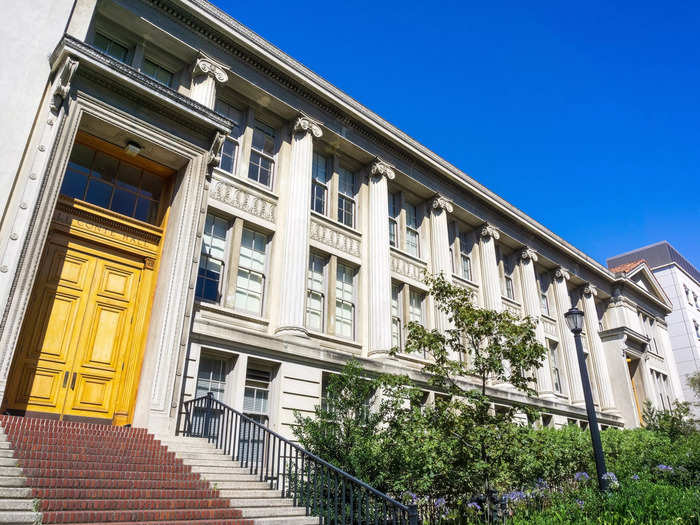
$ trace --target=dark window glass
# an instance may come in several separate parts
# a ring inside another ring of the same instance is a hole
[[[126,62],[128,55],[128,48],[98,33],[95,36],[94,44],[96,48],[108,55],[122,62]]]
[[[116,189],[112,200],[111,209],[116,212],[128,216],[132,216],[134,212],[134,207],[137,199],[136,194],[120,189]]]
[[[113,186],[100,180],[95,179],[91,179],[89,184],[87,193],[85,199],[88,202],[104,208],[109,208]]]

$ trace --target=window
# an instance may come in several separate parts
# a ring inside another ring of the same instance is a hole
[[[698,295],[695,293],[693,293],[693,297],[694,303],[696,308],[700,309],[700,305],[698,301]]]
[[[256,120],[254,125],[252,142],[248,174],[248,178],[271,189],[273,181],[275,141],[276,135],[274,129]]]
[[[469,281],[473,281],[471,260],[470,256],[469,249],[470,244],[467,238],[467,233],[463,231],[459,233],[460,247],[461,277]]]
[[[267,236],[244,227],[241,238],[240,254],[237,277],[234,307],[238,309],[257,314],[262,314],[265,279]]]
[[[564,394],[564,388],[563,377],[561,369],[558,343],[548,340],[549,352],[550,366],[554,391],[560,394]]]
[[[319,332],[323,331],[324,326],[325,285],[325,268],[327,260],[320,256],[312,253],[309,257],[309,264],[307,282],[306,326],[310,329]]]
[[[406,233],[405,248],[408,253],[416,257],[419,257],[419,227],[416,206],[407,202],[405,206],[406,212]]]
[[[423,304],[424,294],[421,293],[415,290],[410,290],[409,297],[409,321],[416,322],[422,324],[424,323],[423,316]]]
[[[547,316],[550,316],[549,304],[547,295],[546,293],[542,293],[540,294],[541,304],[541,313]]]
[[[230,135],[225,138],[221,153],[221,161],[218,167],[229,173],[233,174],[235,169],[235,163],[239,146],[237,136]],[[234,130],[231,132],[237,135],[243,119],[242,112],[230,104],[218,98],[215,103],[215,111],[231,120],[235,123]]]
[[[314,152],[312,163],[312,185],[311,208],[319,214],[326,215],[327,206],[328,186],[331,176],[332,169],[330,159]]]
[[[696,335],[696,337],[700,338],[700,325],[697,321],[693,321]]]
[[[505,287],[506,296],[508,299],[515,300],[515,296],[513,283],[513,279],[509,275],[505,275],[504,277]]]
[[[402,331],[402,312],[400,296],[400,286],[392,284],[391,311],[392,348],[401,348],[402,344],[401,329]]]
[[[94,46],[99,50],[111,57],[126,64],[129,52],[128,48],[99,33],[95,34]]]
[[[686,297],[688,303],[692,306],[692,303],[690,295],[690,291],[688,287],[684,285],[684,290]]]
[[[141,168],[83,144],[75,142],[60,192],[69,197],[76,198],[136,219],[157,225],[159,204],[164,184],[163,178]]]
[[[212,214],[207,214],[202,238],[201,253],[195,295],[197,299],[214,302],[218,302],[220,297],[221,284],[225,263],[225,255],[226,237],[229,226],[228,221]]]
[[[355,175],[351,172],[343,168],[338,168],[338,221],[349,227],[355,227],[355,210],[356,206],[355,197]]]
[[[269,371],[248,367],[246,375],[243,410],[245,416],[262,425],[267,425],[269,421],[269,390],[271,375]],[[239,448],[239,457],[244,461],[259,462],[264,452],[264,435],[258,430],[256,426],[245,420],[241,420]]]
[[[658,401],[663,410],[671,410],[672,406],[672,399],[670,387],[667,375],[664,374],[655,370],[651,370],[654,380],[656,386]]]
[[[213,398],[219,401],[224,401],[224,397],[228,364],[226,360],[219,358],[203,355],[200,356],[199,367],[197,375],[195,398],[199,398],[207,395],[211,393]],[[208,436],[214,433],[218,426],[218,421],[220,417],[220,412],[216,411],[212,412],[198,407],[194,411],[192,425],[193,434],[201,436]]]
[[[389,205],[389,225],[390,245],[398,248],[399,244],[398,233],[398,222],[400,211],[400,194],[396,193],[389,193],[388,199]]]
[[[354,298],[354,269],[342,263],[337,263],[336,290],[335,334],[342,337],[353,338],[354,334],[354,313],[355,309]]]
[[[156,81],[169,87],[172,85],[173,73],[152,61],[148,59],[144,59],[142,69],[142,73]]]

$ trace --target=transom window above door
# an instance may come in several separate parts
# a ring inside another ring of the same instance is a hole
[[[158,224],[159,214],[159,205],[165,184],[164,178],[136,165],[84,144],[75,142],[61,188],[61,194],[81,200],[135,219],[153,224]]]

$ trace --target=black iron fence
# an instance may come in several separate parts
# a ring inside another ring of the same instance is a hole
[[[292,499],[295,506],[305,507],[307,515],[319,516],[322,525],[418,525],[418,514],[416,505],[404,505],[311,453],[251,418],[215,399],[210,395],[183,402],[177,425],[179,435],[205,438],[261,480],[269,483],[270,488],[281,491],[283,497]]]

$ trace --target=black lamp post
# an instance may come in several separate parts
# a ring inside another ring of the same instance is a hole
[[[605,477],[606,469],[598,423],[594,405],[587,367],[581,339],[581,334],[584,322],[584,312],[574,307],[564,314],[568,326],[574,336],[577,355],[588,419],[588,424],[591,436],[593,447],[599,487],[602,492],[608,490],[608,481]]]

